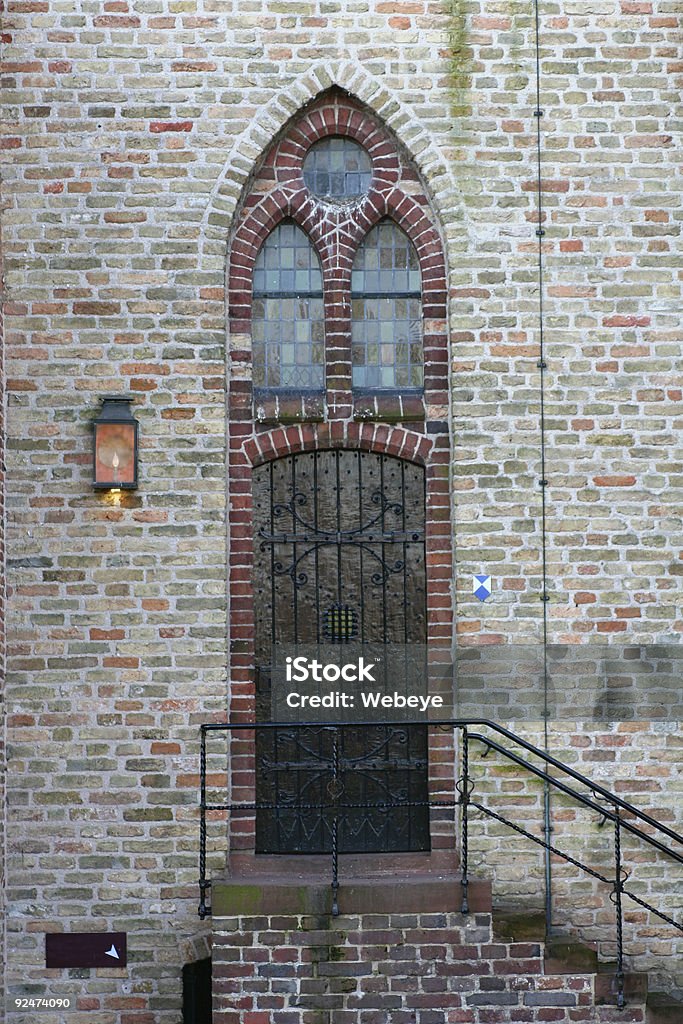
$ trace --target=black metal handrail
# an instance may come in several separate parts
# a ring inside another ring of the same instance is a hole
[[[333,787],[330,802],[296,802],[295,810],[330,810],[332,913],[338,915],[339,863],[338,842],[339,812],[344,810],[417,806],[435,808],[460,807],[462,914],[468,913],[470,807],[498,822],[611,888],[609,895],[615,907],[617,962],[616,975],[617,1007],[624,1008],[623,896],[628,898],[683,934],[683,924],[630,891],[625,884],[629,876],[623,867],[622,833],[626,831],[672,861],[683,865],[683,836],[576,770],[497,723],[484,719],[449,719],[419,723],[443,731],[459,731],[461,735],[461,754],[460,773],[456,781],[457,796],[452,800],[411,800],[346,803],[340,800],[341,788]],[[540,780],[545,784],[600,815],[602,824],[610,820],[614,826],[614,871],[610,878],[550,843],[547,836],[543,839],[473,798],[475,781],[470,774],[470,747],[473,742],[484,746],[483,758],[494,752]],[[206,763],[207,759],[207,734],[215,732],[253,732],[277,729],[306,729],[329,730],[333,733],[332,760],[322,760],[336,782],[339,771],[339,732],[346,729],[375,728],[379,725],[404,725],[409,723],[384,723],[375,721],[349,724],[312,722],[300,723],[207,723],[200,726],[200,788],[199,915],[202,920],[212,912],[205,899],[212,883],[206,876],[206,816],[209,811],[237,812],[285,809],[282,804],[260,801],[249,803],[207,803]],[[531,756],[544,762],[545,768],[532,763],[529,758],[480,732],[472,732],[472,727],[489,729]],[[651,835],[626,818],[625,814],[653,830],[658,835]],[[589,793],[581,792],[568,782],[566,777],[581,784]],[[680,852],[665,844],[664,837],[680,845]],[[566,779],[550,774],[552,768]]]
[[[578,792],[557,778],[531,764],[523,758],[487,737],[480,734],[468,732],[469,741],[478,741],[488,748],[482,757],[486,757],[489,750],[494,750],[557,789],[598,813],[605,819],[615,821],[619,818],[622,827],[667,855],[671,855],[683,864],[683,857],[676,854],[654,837],[645,833],[615,813]],[[603,799],[611,801],[619,810],[626,810],[679,842],[683,839],[670,829],[658,823],[650,816],[617,797],[612,798],[603,787],[596,787],[578,773],[568,770],[572,775],[589,786],[592,792],[598,791]],[[558,767],[562,764],[553,758],[548,758],[542,751],[538,754]]]

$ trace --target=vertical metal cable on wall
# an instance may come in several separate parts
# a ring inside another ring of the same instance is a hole
[[[539,0],[534,0],[535,70],[535,98],[537,186],[536,196],[537,208],[538,303],[539,347],[539,358],[537,364],[539,370],[540,414],[539,424],[540,436],[541,474],[539,484],[541,491],[541,595],[542,609],[544,750],[549,751],[548,719],[549,715],[548,697],[548,604],[550,599],[547,587],[547,495],[545,417],[545,374],[547,367],[545,356],[543,239],[545,235],[542,178],[542,145],[541,122],[543,115],[541,103],[540,17]],[[546,933],[550,933],[552,926],[552,882],[551,859],[549,848],[552,831],[549,784],[545,782],[544,788],[545,890],[545,915]]]

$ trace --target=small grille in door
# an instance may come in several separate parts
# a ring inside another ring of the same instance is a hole
[[[323,632],[325,640],[331,643],[349,643],[358,636],[358,614],[356,610],[348,605],[334,605],[325,611],[323,615]]]

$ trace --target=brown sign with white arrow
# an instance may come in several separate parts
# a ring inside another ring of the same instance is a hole
[[[123,932],[109,933],[91,932],[81,933],[46,933],[46,968],[69,968],[73,967],[90,968],[125,967],[127,963],[127,935]]]

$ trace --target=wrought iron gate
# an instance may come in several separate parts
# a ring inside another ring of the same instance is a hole
[[[345,449],[296,454],[267,463],[254,471],[254,574],[256,619],[257,721],[271,720],[270,668],[273,644],[386,643],[426,643],[425,527],[425,484],[423,468],[391,456]],[[338,731],[318,727],[259,731],[256,752],[257,803],[272,805],[257,811],[256,846],[258,853],[329,853],[332,841],[330,802],[336,801],[339,852],[413,851],[429,849],[428,808],[421,803],[427,800],[427,738],[425,726],[373,725]]]

